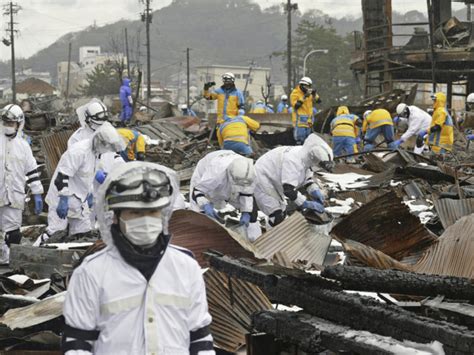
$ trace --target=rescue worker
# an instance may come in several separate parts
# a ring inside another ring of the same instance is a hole
[[[312,89],[312,80],[308,77],[303,77],[299,82],[299,84],[292,92],[290,96],[290,102],[292,110],[292,122],[294,129],[294,138],[297,145],[303,144],[305,140],[312,132],[313,120],[313,100],[317,97],[316,91]]]
[[[181,106],[181,112],[183,116],[186,116],[197,117],[196,113],[190,108],[185,104],[184,104],[182,105]]]
[[[267,113],[275,113],[274,110],[274,106],[272,104],[268,104],[266,105],[267,111]]]
[[[241,156],[233,151],[225,150],[220,150],[208,154],[202,159],[198,163],[193,173],[190,184],[190,194],[189,198],[192,210],[204,212],[209,218],[219,219],[218,215],[215,208],[220,209],[224,208],[228,203],[241,212],[240,224],[244,226],[248,227],[247,232],[249,238],[252,242],[261,234],[261,230],[257,220],[258,212],[253,196],[255,187],[255,171],[252,160]]]
[[[474,93],[472,93],[467,96],[466,103],[467,113],[466,111],[464,121],[468,118],[468,115],[470,117],[474,116]],[[474,134],[472,134],[472,130],[469,130],[467,135],[466,137],[469,141],[474,140]]]
[[[394,149],[396,148],[394,142],[394,136],[393,121],[389,111],[382,108],[379,108],[372,111],[366,111],[363,116],[364,116],[362,128],[362,132],[364,136],[364,151],[372,151],[375,147],[375,141],[377,137],[381,134],[383,135],[385,142],[389,148]]]
[[[41,183],[36,161],[33,156],[31,148],[27,142],[21,136],[25,120],[24,113],[18,105],[10,104],[4,107],[0,112],[2,122],[0,136],[0,155],[1,159],[0,172],[0,228],[3,238],[1,249],[2,255],[0,259],[0,263],[9,263],[9,248],[11,244],[20,244],[22,236],[20,230],[25,202],[25,185],[29,185],[34,201],[34,210],[35,214],[40,214],[43,208],[43,201],[41,196],[44,191]]]
[[[437,154],[444,154],[451,151],[454,141],[453,121],[447,110],[446,105],[447,100],[445,94],[441,92],[432,95],[433,103],[433,109],[434,109],[429,130],[423,130],[419,133],[417,138],[419,142],[425,139],[426,134],[428,134],[428,143],[432,151]]]
[[[282,95],[281,98],[281,100],[277,107],[277,113],[289,113],[289,109],[290,107],[288,104],[288,96],[286,95]]]
[[[127,148],[120,153],[125,162],[136,160],[143,161],[145,160],[146,145],[144,137],[141,133],[133,129],[121,128],[117,129],[117,132],[122,136],[124,140]]]
[[[349,110],[347,106],[341,106],[337,108],[336,117],[332,120],[330,125],[333,144],[333,152],[336,157],[345,154],[353,154],[358,152],[357,143],[360,141],[357,123],[359,119],[357,115],[350,114]]]
[[[324,196],[313,180],[313,172],[321,168],[330,171],[334,163],[332,150],[324,140],[315,134],[311,134],[306,140],[302,146],[283,146],[275,148],[261,156],[255,163],[255,167],[257,178],[257,184],[255,188],[255,198],[259,209],[268,216],[268,224],[272,227],[282,222],[286,216],[287,199],[293,202],[301,209],[309,209],[319,213],[324,213]],[[304,186],[313,200],[309,200],[297,190]]]
[[[268,113],[269,111],[263,100],[258,100],[253,106],[250,112],[251,113],[257,114],[261,114]]]
[[[69,226],[69,235],[91,231],[91,227],[89,214],[93,203],[92,187],[99,156],[105,153],[122,151],[125,147],[125,143],[114,127],[108,121],[98,129],[90,139],[83,140],[72,145],[62,156],[53,175],[46,198],[49,207],[48,216],[48,226],[45,233],[36,241],[36,245],[46,240],[57,231],[64,230]]]
[[[133,105],[132,92],[131,88],[130,83],[131,82],[129,78],[122,78],[122,85],[120,88],[119,95],[122,106],[122,110],[120,116],[121,123],[124,128],[130,121],[133,114]]]
[[[249,131],[255,132],[260,128],[260,123],[239,112],[239,116],[234,117],[226,116],[224,122],[219,127],[217,131],[217,136],[220,147],[225,150],[230,150],[243,155],[247,156],[253,153],[250,143],[250,138]]]
[[[98,217],[101,235],[107,247],[85,259],[72,275],[63,307],[64,321],[62,350],[66,355],[93,354],[135,355],[140,354],[180,354],[215,355],[210,327],[211,317],[208,311],[205,286],[201,269],[190,251],[170,244],[171,235],[168,230],[168,224],[172,214],[172,207],[179,192],[179,181],[175,172],[160,165],[146,162],[131,162],[117,167],[111,172],[100,189],[98,197]]]
[[[414,105],[409,106],[401,102],[396,109],[398,116],[394,118],[394,123],[397,124],[402,121],[408,121],[408,127],[405,133],[399,139],[394,142],[395,149],[408,140],[411,136],[416,136],[422,131],[426,131],[429,129],[431,122],[431,116],[426,112]],[[423,140],[417,143],[419,144],[415,144],[414,153],[419,154],[423,152],[425,146]]]
[[[85,139],[89,139],[100,126],[105,122],[109,120],[110,116],[106,106],[98,99],[94,98],[88,103],[84,105],[77,108],[76,111],[81,127],[76,130],[71,136],[68,141],[68,148],[77,142]]]
[[[223,85],[219,88],[213,91],[209,91],[210,88],[216,84],[213,82],[204,83],[204,89],[203,96],[208,100],[217,100],[217,124],[221,124],[223,122],[225,115],[232,116],[238,116],[238,110],[244,108],[245,101],[242,93],[235,85],[235,75],[229,72],[222,75]]]

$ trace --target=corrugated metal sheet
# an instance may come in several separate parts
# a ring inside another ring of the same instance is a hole
[[[352,191],[346,191],[336,192],[336,195],[338,199],[342,199],[353,198],[355,202],[359,202],[363,204],[366,204],[370,202],[376,198],[386,193],[387,191],[388,190],[384,190],[378,189],[380,190],[374,190]]]
[[[404,257],[425,249],[433,243],[436,239],[432,236],[429,233],[420,222],[418,218],[410,213],[409,209],[402,201],[395,192],[391,191],[375,199],[352,213],[335,226],[332,231],[332,235],[343,242],[349,238],[380,251],[400,261]]]
[[[434,205],[439,217],[442,224],[445,229],[454,223],[462,217],[470,214],[474,212],[474,198],[464,199],[452,199],[445,198],[441,199],[434,199]]]
[[[73,134],[73,130],[65,130],[52,134],[42,137],[41,140],[42,149],[45,155],[45,161],[46,167],[50,177],[53,175],[59,161],[62,155],[67,149],[67,142],[70,136]]]
[[[206,287],[209,310],[213,320],[211,324],[211,330],[214,340],[215,345],[229,352],[234,353],[245,344],[245,334],[251,332],[251,314],[258,311],[272,309],[271,303],[265,294],[256,286],[250,283],[234,278],[231,279],[225,274],[209,268],[204,275]]]
[[[292,262],[305,261],[309,264],[315,264],[322,265],[331,241],[330,237],[320,230],[328,227],[309,224],[303,216],[299,213],[294,214],[272,229],[257,239],[253,245],[255,249],[255,256],[258,258],[273,259],[276,254],[283,253],[285,259]],[[281,259],[281,255],[277,256],[277,260]]]
[[[183,130],[179,126],[172,124],[166,123],[155,122],[137,127],[135,129],[140,132],[147,135],[152,139],[156,139],[165,141],[176,142],[185,141],[187,137]]]
[[[439,237],[438,242],[429,249],[414,267],[415,271],[421,273],[445,275],[470,278],[474,279],[474,214],[462,218],[454,224],[446,229],[446,231]]]
[[[179,210],[174,212],[170,221],[169,228],[172,235],[172,243],[190,250],[193,252],[198,263],[203,267],[208,265],[202,254],[210,249],[217,251],[226,255],[237,257],[253,257],[252,253],[244,249],[243,245],[249,248],[250,244],[243,241],[239,242],[242,238],[238,235],[227,229],[215,221],[209,218],[203,214],[187,210]]]
[[[351,257],[356,259],[364,265],[379,269],[394,269],[406,271],[412,271],[410,266],[402,263],[396,260],[377,250],[365,245],[352,240],[345,240],[347,241],[342,243],[344,248],[345,252],[351,256]]]

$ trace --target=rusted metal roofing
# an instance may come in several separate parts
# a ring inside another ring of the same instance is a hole
[[[474,212],[474,198],[464,199],[452,199],[445,198],[441,199],[434,199],[434,205],[439,217],[442,224],[445,229],[454,223],[462,217],[470,214]]]
[[[334,237],[342,242],[351,239],[371,247],[399,260],[408,255],[427,248],[436,240],[424,227],[420,222],[418,218],[410,213],[409,209],[395,192],[391,191],[375,199],[352,213],[335,226],[331,232]]]
[[[255,249],[255,256],[258,258],[264,258],[270,260],[276,257],[276,260],[286,260],[291,262],[304,261],[308,264],[315,264],[322,265],[331,241],[331,237],[324,233],[323,229],[327,228],[327,226],[317,226],[309,223],[301,214],[297,212],[269,231],[261,236],[257,240],[253,245]]]
[[[166,123],[156,122],[152,122],[152,123],[136,127],[135,129],[143,134],[147,135],[152,139],[156,139],[164,141],[177,142],[183,141],[187,139],[187,137],[183,130],[178,125]]]
[[[171,243],[188,249],[193,252],[199,264],[203,267],[208,265],[202,253],[210,249],[217,251],[226,255],[230,255],[236,257],[252,257],[252,253],[244,249],[244,247],[236,241],[239,236],[203,214],[188,210],[179,210],[174,212],[170,221],[169,228],[172,235]]]
[[[59,161],[62,155],[67,149],[67,144],[69,137],[73,134],[73,130],[65,130],[42,137],[41,140],[42,149],[45,154],[45,159],[46,167],[50,177],[53,175]]]
[[[250,283],[234,278],[230,278],[225,274],[217,271],[211,268],[205,272],[204,277],[206,285],[207,298],[209,307],[209,311],[213,319],[211,326],[211,330],[215,345],[229,352],[234,353],[245,344],[245,334],[251,332],[251,314],[258,311],[272,309],[271,303],[265,294],[256,286]]]
[[[466,277],[474,279],[474,213],[467,216],[463,217],[454,224],[448,227],[443,234],[439,237],[438,242],[429,249],[414,267],[415,271],[421,273]]]

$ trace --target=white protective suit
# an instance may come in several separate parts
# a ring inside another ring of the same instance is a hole
[[[242,156],[230,150],[219,150],[208,154],[199,161],[193,173],[190,184],[190,199],[191,209],[199,212],[206,203],[211,202],[216,209],[223,209],[227,202],[242,212],[246,212],[251,213],[253,208],[253,195],[255,187],[255,182],[250,186],[247,187],[245,193],[236,190],[237,188],[230,180],[228,174],[227,169],[234,159],[241,159]],[[193,193],[195,189],[202,193],[204,197],[193,198]]]
[[[429,130],[431,123],[432,117],[428,113],[421,109],[416,106],[408,106],[410,114],[408,120],[407,118],[399,117],[403,121],[408,121],[408,127],[406,132],[399,138],[405,142],[411,137],[417,135],[420,131],[425,130]],[[414,146],[414,152],[418,154],[422,153],[425,147],[418,147]]]
[[[69,235],[91,231],[90,211],[87,202],[87,197],[89,193],[93,193],[93,183],[98,163],[98,157],[100,154],[94,150],[94,137],[99,131],[98,129],[95,134],[89,139],[80,141],[72,145],[62,156],[53,175],[49,189],[45,199],[49,206],[48,217],[48,226],[46,231],[49,236],[60,230],[65,230],[69,223]],[[121,137],[109,123],[105,124],[100,127],[110,129],[114,135],[109,143],[115,147],[108,147],[109,152],[118,151],[126,145]],[[67,218],[61,219],[57,214],[56,209],[58,205],[60,195],[68,196],[68,204],[69,208]],[[56,184],[57,178],[59,173],[69,177],[68,187],[60,193]]]
[[[86,119],[85,114],[87,108],[91,103],[96,102],[102,102],[99,100],[94,98],[88,103],[77,108],[76,111],[81,127],[76,130],[71,136],[68,141],[67,146],[69,149],[73,144],[83,140],[91,138],[95,131],[86,123]]]
[[[164,233],[168,234],[168,222],[171,217],[174,200],[179,192],[179,183],[174,171],[152,163],[132,162],[115,167],[99,190],[97,210],[101,235],[107,247],[101,251],[86,258],[82,264],[74,271],[69,285],[63,310],[66,326],[88,332],[87,335],[95,335],[96,341],[88,340],[92,347],[90,351],[69,350],[66,355],[99,354],[130,355],[141,354],[172,355],[214,355],[212,348],[212,337],[209,330],[211,319],[208,309],[204,282],[201,270],[197,262],[180,248],[168,245],[155,271],[148,282],[140,272],[123,259],[113,241],[110,228],[113,220],[113,211],[107,211],[104,202],[105,193],[112,181],[137,164],[150,164],[165,172],[170,179],[173,190],[170,204],[161,211],[164,221]],[[88,338],[82,332],[76,335],[65,330],[66,342]]]
[[[257,177],[257,184],[255,190],[255,199],[260,210],[268,216],[279,210],[284,211],[286,210],[287,203],[283,185],[288,184],[293,186],[297,189],[305,185],[309,193],[320,188],[313,182],[313,173],[309,153],[311,147],[317,146],[321,147],[321,151],[327,156],[327,161],[333,161],[332,149],[319,137],[315,134],[311,134],[305,141],[302,146],[284,146],[275,148],[261,156],[256,162],[255,166]],[[297,191],[295,202],[297,206],[301,206],[306,200],[306,196]]]

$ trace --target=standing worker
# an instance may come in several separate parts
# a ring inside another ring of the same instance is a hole
[[[288,96],[286,95],[282,95],[281,98],[281,100],[277,107],[277,113],[289,113],[290,111],[290,107],[288,104]]]
[[[302,209],[309,209],[319,213],[324,213],[324,196],[313,180],[313,172],[320,169],[331,170],[333,163],[333,152],[327,143],[315,134],[311,134],[302,146],[283,146],[275,148],[261,156],[256,162],[255,167],[257,178],[257,184],[255,188],[255,199],[260,210],[268,216],[268,224],[272,227],[282,222],[286,216],[287,199],[291,201]],[[312,199],[308,199],[298,190],[304,187]]]
[[[363,121],[362,132],[364,135],[364,151],[372,151],[375,147],[375,142],[377,137],[382,134],[389,148],[393,149],[396,148],[394,142],[394,136],[393,121],[389,111],[382,108],[371,111],[366,111],[363,116]]]
[[[316,90],[312,90],[312,80],[308,77],[303,77],[299,82],[299,84],[292,92],[290,96],[290,102],[292,110],[292,120],[294,131],[294,138],[297,145],[302,145],[307,137],[311,134],[313,122],[313,101],[316,97]]]
[[[411,137],[417,135],[421,132],[429,129],[431,122],[431,116],[426,112],[414,105],[409,106],[401,102],[396,109],[398,116],[394,118],[394,123],[397,125],[399,121],[408,121],[408,127],[405,133],[397,141],[393,142],[396,149],[398,147],[405,142]],[[423,139],[418,139],[415,145],[414,149],[414,153],[419,154],[423,152],[425,146]]]
[[[126,149],[120,152],[121,155],[125,162],[137,160],[142,161],[146,160],[145,159],[146,145],[144,137],[141,133],[133,129],[121,128],[117,129],[117,132],[122,136],[125,141]]]
[[[213,91],[209,91],[210,88],[215,85],[215,82],[209,82],[204,84],[204,89],[203,96],[208,100],[217,100],[217,123],[218,125],[222,123],[225,116],[237,116],[239,110],[244,108],[245,101],[242,93],[235,85],[235,75],[229,72],[222,75],[223,85],[219,88]]]
[[[122,126],[124,127],[130,122],[133,112],[133,105],[132,92],[131,88],[130,83],[131,82],[129,78],[123,78],[122,83],[119,94],[120,100],[122,105],[122,109],[120,117]]]
[[[333,143],[333,151],[335,156],[343,155],[344,153],[350,155],[358,152],[357,145],[360,141],[357,123],[359,117],[350,113],[347,106],[341,106],[337,108],[336,117],[332,120],[330,125]]]
[[[77,142],[85,139],[89,139],[94,133],[103,123],[108,121],[110,117],[109,113],[105,104],[98,99],[94,98],[88,103],[84,105],[77,108],[76,111],[81,127],[74,132],[69,139],[67,144],[68,148]]]
[[[35,205],[34,210],[35,214],[40,214],[43,208],[43,201],[41,195],[44,191],[40,179],[36,161],[33,156],[31,148],[27,142],[21,136],[25,118],[22,109],[17,105],[9,104],[3,108],[0,112],[2,123],[0,135],[0,155],[1,159],[0,172],[0,230],[3,234],[2,255],[0,259],[0,263],[9,263],[9,249],[11,244],[20,244],[22,236],[20,230],[25,201],[25,185],[28,185],[33,195]]]
[[[260,123],[243,114],[243,109],[242,113],[235,117],[226,116],[224,122],[218,127],[217,134],[218,142],[222,149],[226,150],[230,150],[242,155],[247,156],[253,153],[250,143],[250,138],[249,131],[255,132],[260,128]]]
[[[428,134],[428,143],[432,151],[437,154],[444,154],[451,151],[454,141],[453,119],[451,117],[446,107],[447,98],[445,94],[441,92],[432,95],[433,103],[433,109],[434,109],[429,130],[424,130],[419,133],[418,140],[420,141],[425,139],[426,134]]]
[[[144,162],[131,162],[117,167],[111,172],[100,189],[97,198],[97,211],[101,236],[108,247],[87,257],[79,267],[74,270],[68,288],[63,310],[64,320],[62,350],[66,355],[81,354],[164,354],[215,355],[212,336],[209,327],[212,320],[208,310],[203,272],[190,251],[171,245],[168,227],[173,205],[179,192],[179,181],[175,172],[160,165]]]

